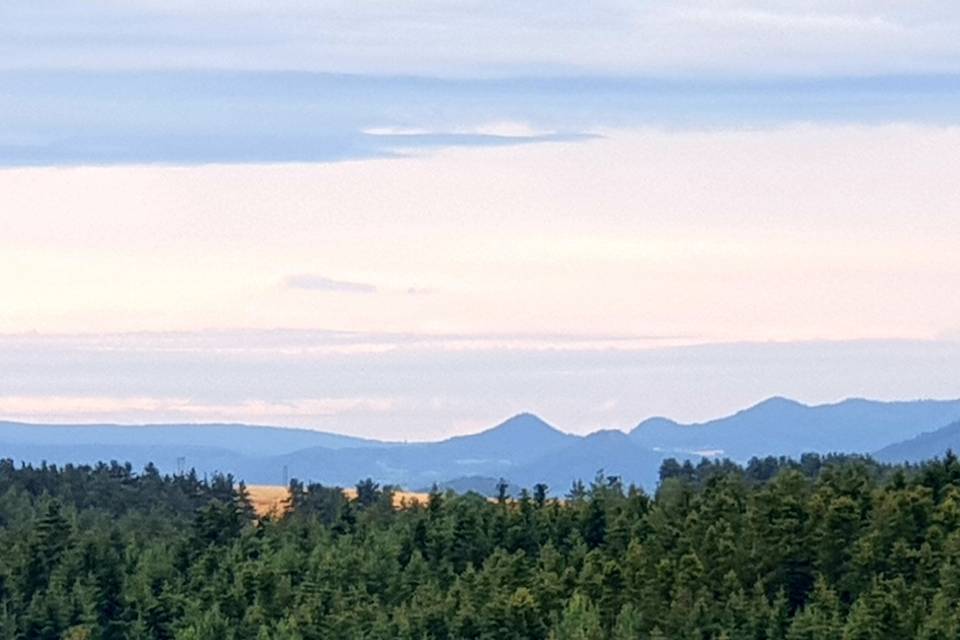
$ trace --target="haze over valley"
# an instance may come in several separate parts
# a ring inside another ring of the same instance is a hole
[[[500,478],[519,488],[545,483],[559,496],[576,481],[590,482],[599,471],[650,491],[656,489],[661,462],[668,458],[697,462],[702,458],[728,459],[742,463],[756,457],[799,457],[806,453],[871,455],[884,462],[916,462],[944,455],[948,449],[960,450],[960,401],[881,402],[853,399],[830,405],[809,406],[776,396],[732,415],[697,424],[681,424],[665,418],[648,418],[626,432],[609,428],[584,435],[566,433],[530,413],[520,414],[486,430],[434,442],[406,443],[363,439],[314,430],[229,424],[133,425],[47,425],[0,422],[0,455],[18,462],[59,464],[94,464],[104,461],[130,462],[138,470],[151,463],[165,473],[182,473],[192,469],[204,477],[226,472],[250,484],[283,484],[291,478],[333,486],[351,486],[365,477],[410,490],[428,490],[434,485],[493,494]]]

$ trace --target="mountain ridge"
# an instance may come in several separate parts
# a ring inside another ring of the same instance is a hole
[[[942,457],[948,449],[956,452],[960,451],[960,420],[935,430],[926,432],[904,441],[892,444],[875,451],[874,456],[879,460],[891,463],[916,462],[937,457]]]
[[[164,444],[172,446],[210,446],[222,449],[225,439],[240,453],[259,454],[265,453],[278,454],[288,450],[293,451],[310,446],[324,446],[336,449],[364,446],[388,446],[392,443],[329,432],[302,428],[234,423],[161,423],[139,424],[91,423],[63,424],[47,424],[0,420],[0,445],[13,442],[56,445],[71,444],[97,444],[107,446],[128,443],[132,434],[153,444]]]
[[[860,398],[852,398],[833,403],[809,405],[778,396],[774,396],[730,415],[705,422],[684,424],[665,419],[647,419],[628,432],[638,444],[661,451],[677,454],[692,454],[708,452],[743,461],[755,456],[776,455],[798,455],[808,452],[870,452],[960,419],[960,400],[873,401]]]
[[[531,412],[519,413],[479,432],[428,442],[404,443],[367,439],[299,428],[271,427],[234,423],[119,425],[49,425],[0,421],[0,457],[35,463],[90,463],[110,459],[142,465],[152,461],[165,473],[185,466],[203,473],[228,472],[251,483],[278,484],[288,477],[328,484],[349,485],[366,476],[403,487],[419,487],[472,478],[504,478],[514,484],[545,482],[554,487],[568,486],[573,479],[591,480],[599,469],[650,489],[655,486],[660,463],[666,458],[696,459],[702,456],[721,456],[743,461],[755,456],[797,456],[805,452],[871,454],[960,421],[960,400],[929,400],[882,402],[856,398],[813,406],[776,395],[727,416],[700,423],[683,424],[664,417],[647,418],[627,432],[617,429],[602,429],[586,435],[566,433]]]

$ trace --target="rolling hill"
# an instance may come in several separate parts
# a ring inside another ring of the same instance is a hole
[[[943,456],[948,449],[960,453],[960,421],[959,421],[936,430],[924,433],[910,439],[884,447],[875,453],[874,457],[882,461],[894,463],[905,462],[915,462]]]
[[[879,402],[857,399],[813,407],[783,398],[772,398],[730,416],[698,424],[681,424],[666,418],[652,418],[641,423],[628,434],[614,430],[602,430],[586,436],[567,434],[530,413],[519,414],[485,431],[434,442],[404,444],[378,441],[300,429],[227,424],[207,425],[34,425],[0,421],[0,457],[35,463],[91,463],[115,460],[141,468],[151,461],[166,473],[176,472],[181,465],[202,474],[231,473],[251,484],[280,484],[287,478],[348,486],[365,477],[407,488],[438,486],[490,488],[500,477],[515,485],[529,487],[541,481],[561,495],[576,478],[589,482],[599,470],[652,490],[655,485],[660,464],[665,457],[688,458],[719,455],[743,461],[753,456],[780,455],[797,456],[806,452],[871,453],[885,460],[920,459],[942,454],[947,447],[960,448],[960,401]]]
[[[332,449],[386,444],[378,441],[306,429],[236,424],[166,424],[132,425],[98,424],[44,425],[0,421],[0,444],[27,444],[45,446],[75,446],[89,444],[116,446],[125,446],[133,444],[148,444],[156,446],[221,448],[243,455],[280,455],[313,446],[320,446]]]
[[[654,418],[641,423],[629,434],[634,442],[643,447],[674,455],[702,453],[724,456],[743,461],[755,456],[778,455],[797,456],[806,452],[847,452],[868,453],[945,425],[960,419],[960,401],[879,402],[860,399],[851,399],[833,404],[810,406],[777,396],[728,417],[697,424],[680,424],[664,418]]]
[[[325,447],[315,447],[264,460],[246,460],[241,476],[256,476],[259,482],[270,482],[270,478],[261,475],[266,472],[277,478],[281,469],[286,466],[289,476],[309,480],[350,484],[362,477],[371,476],[383,483],[398,484],[407,487],[422,487],[466,476],[514,477],[522,466],[579,441],[581,437],[563,433],[532,414],[519,414],[486,431],[436,442],[333,450]]]
[[[619,476],[624,483],[633,483],[650,490],[655,488],[663,455],[637,445],[624,432],[613,430],[602,430],[594,433],[562,449],[519,468],[510,476],[511,480],[528,487],[539,482],[545,482],[559,494],[567,490],[575,480],[591,481],[601,469],[608,476]]]

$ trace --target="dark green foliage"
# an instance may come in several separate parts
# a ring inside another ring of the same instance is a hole
[[[960,630],[960,463],[952,456],[914,467],[890,467],[857,457],[802,456],[801,460],[757,459],[742,467],[729,462],[665,463],[656,497],[600,475],[590,485],[576,484],[564,500],[553,499],[543,484],[512,499],[432,492],[426,504],[395,509],[392,489],[364,479],[351,500],[339,489],[291,482],[290,510],[283,519],[256,521],[243,486],[225,476],[202,481],[192,474],[166,478],[149,466],[139,475],[126,466],[20,468],[0,461],[0,639],[146,640],[225,639],[584,640],[678,638],[704,640],[866,640],[898,638],[956,639]]]

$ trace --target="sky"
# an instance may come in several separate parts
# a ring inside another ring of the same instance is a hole
[[[54,422],[238,421],[308,427],[387,439],[431,439],[478,430],[520,411],[534,411],[569,432],[629,427],[654,414],[695,422],[723,415],[777,394],[816,404],[852,396],[888,399],[960,398],[960,158],[960,8],[952,2],[900,2],[446,3],[91,1],[43,0],[0,4],[0,401],[0,418]]]

